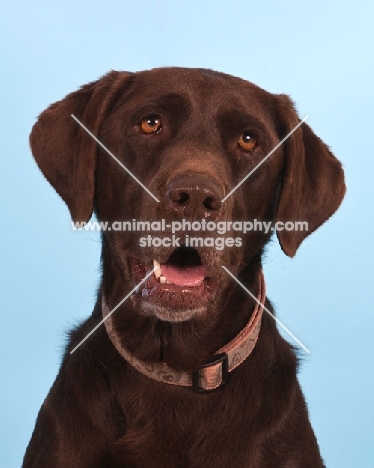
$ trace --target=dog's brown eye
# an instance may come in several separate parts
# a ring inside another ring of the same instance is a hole
[[[246,131],[242,133],[243,134],[239,137],[238,142],[239,146],[244,150],[248,152],[252,152],[256,146],[257,142],[256,140],[250,132]]]
[[[155,115],[151,115],[151,116],[144,117],[141,121],[140,126],[141,131],[144,133],[149,134],[154,133],[160,130],[161,128],[161,120],[159,116]]]

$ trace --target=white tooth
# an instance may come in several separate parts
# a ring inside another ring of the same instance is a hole
[[[172,284],[170,281],[166,280],[166,284]]]
[[[156,260],[154,258],[153,263],[153,265],[155,269],[154,274],[155,278],[158,279],[161,275],[161,270],[160,263]],[[156,268],[157,267],[159,268]]]
[[[167,283],[167,281],[166,277],[162,276],[160,276],[159,280],[161,284],[163,284]]]

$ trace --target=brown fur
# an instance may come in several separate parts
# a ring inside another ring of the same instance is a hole
[[[284,253],[293,256],[303,239],[334,213],[343,198],[345,189],[341,164],[305,123],[224,203],[217,203],[222,193],[228,193],[299,121],[291,101],[286,95],[273,95],[241,79],[208,70],[173,68],[134,73],[113,72],[71,94],[42,113],[31,134],[32,151],[42,172],[67,204],[74,221],[87,221],[94,210],[101,221],[177,219],[250,220],[308,221],[309,232],[279,232],[278,237]],[[101,299],[103,294],[111,310],[130,290],[134,284],[128,260],[131,256],[150,268],[153,257],[165,263],[173,250],[169,248],[139,248],[139,233],[105,232],[102,237],[102,281],[93,315],[72,332],[60,371],[40,411],[34,432],[24,459],[23,468],[102,468],[106,467],[229,468],[317,468],[323,466],[302,393],[296,377],[297,359],[291,345],[281,337],[272,318],[265,313],[257,345],[251,355],[231,374],[223,388],[205,394],[155,381],[140,374],[118,354],[102,325],[73,355],[69,353],[101,319]],[[233,283],[220,266],[225,265],[256,295],[263,248],[271,235],[252,231],[244,237],[242,248],[227,248],[221,251],[205,247],[196,249],[208,273],[218,286],[215,298],[192,319],[179,322],[159,320],[144,304],[139,294],[135,294],[113,314],[114,325],[128,351],[140,359],[150,363],[162,359],[174,369],[192,372],[238,333],[250,317],[254,304],[251,298]],[[160,199],[158,204],[70,118],[74,114]],[[171,200],[169,191],[182,179],[184,184],[196,185],[194,205],[181,206]],[[163,126],[160,134],[144,135],[138,129],[139,118],[154,113],[162,116]],[[240,134],[250,127],[259,145],[250,155],[236,145]],[[199,200],[204,189],[209,192],[213,200],[207,209]],[[165,311],[172,316],[181,312],[164,305]]]

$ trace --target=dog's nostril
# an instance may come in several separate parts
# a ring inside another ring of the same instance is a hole
[[[170,196],[170,198],[172,201],[181,205],[185,204],[190,197],[189,197],[188,193],[184,192],[179,192],[174,195]]]
[[[203,202],[204,207],[208,209],[209,210],[218,210],[220,206],[220,201],[218,198],[214,197],[207,197]]]

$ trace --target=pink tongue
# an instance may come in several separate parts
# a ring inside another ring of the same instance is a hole
[[[161,265],[162,275],[171,283],[175,285],[190,287],[197,286],[202,283],[204,279],[206,274],[205,269],[202,265],[198,266],[183,268],[179,268],[175,266],[169,265]]]

